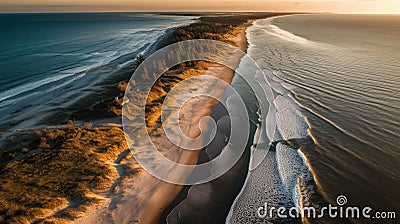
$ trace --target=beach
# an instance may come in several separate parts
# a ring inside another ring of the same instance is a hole
[[[34,204],[24,204],[32,208],[23,216],[2,216],[3,221],[13,220],[28,221],[47,221],[86,223],[95,223],[100,221],[104,223],[121,222],[128,222],[157,223],[165,209],[175,202],[183,186],[171,184],[161,181],[144,171],[135,161],[124,144],[118,143],[117,153],[109,154],[108,147],[101,152],[106,157],[99,157],[98,162],[106,164],[111,171],[104,174],[101,184],[93,186],[93,182],[97,177],[97,165],[93,166],[94,172],[92,177],[77,176],[77,180],[67,189],[60,184],[63,193],[42,205],[43,209],[36,209]],[[77,146],[95,150],[101,145],[108,146],[112,142],[105,141],[80,143],[84,138],[77,137],[89,133],[95,133],[93,138],[102,138],[109,135],[114,136],[117,129],[121,129],[121,117],[117,116],[120,104],[117,96],[123,94],[123,81],[129,79],[132,72],[133,61],[126,65],[112,76],[94,84],[91,88],[95,92],[72,102],[60,113],[55,113],[48,116],[32,128],[23,128],[26,123],[13,131],[3,135],[2,170],[9,170],[1,175],[17,175],[14,170],[16,165],[21,161],[35,160],[39,161],[44,152],[51,151],[57,152],[64,147],[70,147],[65,142],[71,142]],[[225,21],[228,25],[223,25],[229,34],[219,34],[224,40],[238,47],[245,52],[247,48],[247,42],[245,36],[245,28],[251,24],[250,19],[262,18],[274,15],[269,13],[262,14],[251,14],[238,16],[204,17],[204,21],[210,24]],[[197,125],[200,119],[205,116],[221,114],[221,110],[215,107],[217,100],[204,97],[191,101],[183,107],[181,112],[192,119],[180,124],[183,130],[191,136],[196,137],[199,132]],[[207,75],[218,78],[229,84],[234,76],[234,71],[224,66],[210,63],[196,63],[193,68],[187,66],[182,74],[173,71],[168,75],[173,78]],[[165,148],[171,158],[183,164],[197,164],[201,150],[193,151],[181,150],[161,137],[156,138]],[[44,184],[36,185],[37,182],[45,183],[47,178],[39,175],[37,179],[28,179],[20,186],[28,191],[43,189]],[[170,30],[151,45],[155,49],[160,48],[170,43],[171,38],[175,38],[175,28]],[[225,88],[205,83],[197,83],[196,86],[203,86],[199,91],[211,93],[215,96],[222,96]],[[229,194],[231,202],[241,187],[246,172],[242,172],[244,176],[239,180],[230,179],[236,185],[236,190]],[[242,54],[231,52],[229,62],[235,67],[239,64]],[[248,150],[242,160],[241,170],[248,162]],[[2,193],[4,198],[8,198],[8,194],[13,194],[11,187]],[[35,163],[29,170],[41,169],[42,163]],[[214,151],[222,149],[224,143],[216,143]],[[9,207],[15,205],[5,205],[2,210],[10,212]],[[223,209],[226,214],[231,204],[227,203]],[[79,134],[62,136],[67,132],[73,131]],[[65,184],[69,183],[69,175],[65,174],[66,179],[62,180]],[[79,196],[74,194],[78,185],[81,192]],[[60,161],[60,165],[56,164],[53,166],[69,166]],[[107,72],[109,68],[105,67],[99,72]],[[111,141],[119,141],[118,138],[111,137]],[[218,215],[219,220],[224,219],[223,215]],[[63,150],[68,154],[74,151]],[[159,116],[157,111],[152,116]],[[15,206],[23,205],[16,202]],[[156,111],[158,107],[151,107]],[[217,137],[216,142],[222,139]],[[21,146],[14,144],[20,142]]]
[[[179,185],[167,183],[154,177],[150,174],[145,172],[141,172],[131,178],[127,178],[119,187],[118,200],[111,214],[113,220],[120,223],[125,223],[133,220],[139,223],[163,223],[167,221],[171,223],[179,222],[179,220],[174,220],[174,214],[176,211],[172,205],[180,203],[183,198],[191,197],[193,208],[186,212],[191,215],[201,212],[205,214],[204,218],[208,217],[217,222],[223,222],[234,198],[242,186],[248,161],[248,150],[232,172],[242,172],[242,177],[224,179],[223,177],[216,181],[220,187],[210,191],[200,185],[190,188]],[[180,116],[192,118],[180,123],[182,129],[188,136],[193,138],[199,136],[199,131],[197,125],[202,117],[212,115],[217,122],[220,117],[225,115],[223,110],[217,106],[215,106],[218,101],[207,97],[200,98],[187,102],[180,111]],[[202,150],[192,151],[182,150],[178,147],[168,142],[163,135],[153,140],[159,142],[162,146],[163,150],[167,151],[167,158],[172,158],[182,164],[197,164],[200,157]],[[203,75],[212,76],[231,84],[235,72],[224,66],[214,64],[207,67],[207,71]],[[251,24],[251,20],[243,25],[235,29],[233,36],[229,40],[233,41],[242,51],[246,51],[247,47],[247,42],[245,36],[245,29]],[[223,86],[219,87],[206,82],[190,83],[195,86],[203,86],[204,88],[199,89],[199,93],[206,92],[211,95],[222,97],[224,90]],[[224,136],[218,136],[207,148],[213,150],[216,155],[225,145],[221,139]],[[240,52],[231,54],[229,62],[237,67],[243,54]],[[226,184],[237,187],[228,194],[221,194],[222,186]],[[192,192],[199,187],[202,189],[198,192],[202,195],[189,196],[185,196],[185,191],[188,190]],[[93,218],[87,215],[85,218],[76,220],[80,223],[90,222]],[[219,197],[226,205],[216,204],[214,200]],[[205,205],[204,197],[209,198]],[[217,216],[217,210],[221,211]],[[213,198],[210,194],[216,195]],[[98,213],[94,215],[104,215]]]

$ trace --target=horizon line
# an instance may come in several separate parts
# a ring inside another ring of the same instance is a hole
[[[0,11],[0,14],[29,14],[52,13],[81,13],[178,13],[176,14],[183,13],[181,14],[190,13],[194,13],[198,14],[205,13],[287,13],[310,14],[330,14],[353,15],[400,15],[400,13],[381,13],[379,12],[375,13],[367,12],[363,13],[357,12],[349,12],[343,13],[345,12],[314,11],[234,11],[236,10],[228,11],[174,11],[170,10],[160,11],[126,11],[120,10],[100,11],[86,11],[81,11]]]

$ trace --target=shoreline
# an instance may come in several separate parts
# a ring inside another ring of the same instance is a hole
[[[260,139],[254,139],[254,147],[250,153],[249,159],[254,161],[254,156],[258,156],[256,150],[269,150],[258,166],[253,169],[248,169],[246,173],[246,178],[240,191],[232,204],[226,219],[227,222],[232,223],[255,222],[260,221],[267,222],[290,223],[301,223],[301,219],[295,219],[275,217],[267,219],[257,217],[256,210],[263,202],[268,202],[268,205],[281,206],[289,207],[289,205],[296,206],[294,200],[295,200],[290,189],[286,194],[286,190],[280,185],[282,176],[278,171],[281,165],[279,159],[288,157],[297,162],[296,158],[297,151],[291,150],[285,145],[278,141],[268,148],[264,148],[265,139],[261,139],[261,147],[256,147],[260,143]],[[265,131],[263,126],[258,125],[256,131],[259,133]],[[264,18],[272,21],[276,17]],[[300,166],[295,168],[301,170]],[[282,15],[286,17],[291,15]],[[290,163],[292,166],[294,163]]]
[[[140,183],[133,184],[127,184],[121,188],[130,188],[123,190],[124,199],[122,199],[123,203],[118,204],[113,213],[114,220],[117,222],[128,222],[131,220],[140,220],[140,223],[158,223],[163,212],[176,198],[184,186],[167,183],[159,180],[146,172],[142,172],[139,177],[134,177],[141,179]],[[201,133],[195,128],[202,117],[211,115],[211,110],[216,103],[214,99],[204,98],[196,100],[190,101],[181,109],[181,114],[193,118],[181,123],[181,128],[186,133],[190,133],[190,137],[196,137]],[[201,150],[193,151],[181,151],[178,147],[163,142],[163,148],[168,148],[168,157],[176,158],[182,164],[197,164]],[[208,66],[207,72],[203,75],[210,75],[223,80],[230,84],[234,76],[234,71],[223,66],[217,65]],[[232,40],[242,49],[247,49],[247,41],[243,38],[246,26],[242,26],[236,30],[237,34]],[[205,86],[207,92],[215,96],[222,96],[224,89],[212,87],[206,84],[199,84],[195,86]],[[230,61],[237,66],[240,61],[239,55],[232,57]],[[200,110],[195,111],[189,108],[195,108]]]
[[[163,182],[146,173],[136,162],[128,151],[121,148],[119,154],[111,156],[113,162],[106,162],[115,170],[108,177],[111,181],[112,186],[93,193],[94,188],[89,188],[89,193],[83,196],[95,200],[90,202],[78,201],[71,203],[67,208],[52,207],[39,216],[35,216],[33,221],[39,219],[48,220],[56,220],[67,223],[72,222],[80,223],[113,222],[127,222],[139,220],[143,223],[157,223],[163,210],[174,201],[183,187]],[[64,125],[43,126],[44,131],[50,130],[56,132],[60,130],[73,131],[81,128],[83,133],[95,131],[100,136],[121,127],[121,117],[113,115],[108,110],[108,103],[103,98],[111,100],[121,92],[116,86],[119,80],[117,76],[123,79],[131,76],[132,70],[127,66],[123,71],[116,72],[116,76],[109,77],[103,86],[99,86],[103,91],[90,96],[87,100],[98,103],[94,106],[86,101],[80,102],[81,106],[73,113],[81,117],[76,121],[70,121]],[[236,43],[240,49],[246,50],[248,45],[245,35],[245,29],[251,22],[243,24],[243,20],[251,20],[273,16],[282,13],[267,13],[263,14],[251,14],[243,16],[213,17],[204,17],[204,21],[211,24],[216,24],[222,20],[227,24],[241,24],[234,36],[228,40]],[[194,108],[201,108],[201,111],[188,110],[184,112],[194,119],[184,125],[195,138],[199,131],[194,128],[202,117],[210,115],[217,101],[206,99],[198,100],[190,105]],[[24,158],[41,158],[42,150],[36,151],[31,148],[31,143],[17,135],[21,134],[16,130],[11,137],[17,137],[16,141],[21,141],[23,145],[27,143],[27,148],[16,149],[22,151],[11,155],[16,158],[5,162],[3,166],[16,162]],[[212,64],[206,64],[207,70],[199,73],[213,75],[230,84],[234,76],[235,72],[225,67]],[[178,155],[178,162],[186,164],[196,164],[201,151],[177,153],[179,149],[174,146],[170,146],[172,155]],[[215,95],[223,96],[224,89],[217,88],[203,84],[199,86],[204,86]],[[154,46],[170,43],[166,34],[163,38],[164,43],[158,42],[154,43]],[[36,135],[35,144],[42,144],[44,136]],[[47,140],[51,147],[56,147],[52,150],[58,150],[58,142],[52,143],[51,139]],[[240,58],[233,56],[234,64],[239,65]],[[36,132],[37,127],[33,129],[25,129],[20,132]],[[78,143],[82,140],[77,138],[72,140]],[[68,217],[58,216],[67,213]],[[40,169],[40,163],[38,167],[32,169]],[[100,147],[95,145],[87,147]],[[26,154],[24,150],[30,151]],[[180,29],[180,26],[173,29]]]
[[[68,85],[58,87],[57,92],[54,99],[43,100],[36,105],[36,101],[19,103],[27,108],[32,107],[37,107],[41,111],[35,116],[33,116],[19,113],[24,109],[10,110],[11,119],[5,120],[0,128],[0,133],[8,134],[29,129],[42,129],[51,126],[65,125],[70,121],[83,123],[88,122],[100,123],[104,119],[116,118],[116,115],[109,110],[109,106],[120,93],[117,87],[118,82],[128,80],[132,75],[136,58],[139,55],[146,57],[164,46],[168,45],[167,38],[177,28],[192,23],[187,19],[180,24],[176,24],[166,27],[164,31],[159,36],[155,36],[154,41],[150,41],[146,42],[141,46],[129,53],[121,54],[109,61],[90,68],[84,71],[79,71],[74,74],[76,76],[83,75],[80,79],[75,81]],[[50,107],[49,100],[57,100]]]
[[[212,194],[216,192],[205,187],[200,187],[198,191],[195,186],[184,186],[183,188],[175,198],[162,213],[158,223],[180,223],[178,216],[183,216],[182,211],[183,211],[187,214],[195,215],[198,210],[204,210],[204,208],[210,208],[213,204],[211,200],[205,202],[202,197],[208,197],[207,194]],[[198,164],[208,162],[212,156],[211,154],[219,154],[226,145],[224,141],[225,137],[220,134],[217,134],[212,142],[200,152]],[[238,34],[232,39],[243,52],[247,52],[248,44],[246,36],[246,28],[252,24],[253,20],[249,20],[244,24],[242,24],[238,31]],[[217,121],[224,116],[229,116],[226,110],[221,103],[217,103],[210,108],[211,112],[210,116],[211,116],[213,120]],[[218,209],[218,217],[214,217],[213,221],[225,219],[226,206],[219,204],[224,209]],[[204,218],[211,214],[210,210],[205,213],[203,212],[199,220],[204,220]],[[230,85],[236,72],[229,69],[225,72],[233,73],[229,83]],[[241,188],[243,184],[239,181],[236,181],[235,185]],[[205,186],[209,185],[207,182],[196,186]],[[224,178],[219,176],[218,180],[212,181],[213,183]],[[239,67],[240,60],[239,60],[235,67]],[[195,209],[188,208],[192,206],[198,207]],[[232,168],[232,169],[241,171],[241,169]],[[225,202],[229,205],[229,201],[223,201]],[[248,157],[244,156],[244,161]],[[213,151],[207,153],[207,150]],[[243,157],[238,163],[243,160]],[[195,197],[191,196],[195,194]],[[235,165],[234,167],[239,167]],[[190,198],[188,202],[186,201]]]

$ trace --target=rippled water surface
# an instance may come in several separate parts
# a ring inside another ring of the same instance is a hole
[[[334,202],[338,195],[346,195],[350,204],[359,205],[369,205],[378,210],[398,210],[400,194],[397,190],[400,186],[400,145],[399,131],[400,123],[400,41],[400,16],[344,15],[296,15],[256,21],[248,30],[248,35],[250,44],[249,53],[262,67],[272,72],[270,79],[275,91],[282,93],[299,106],[308,126],[309,134],[315,142],[315,146],[302,148],[308,162],[308,166],[315,180],[319,192],[328,202]]]
[[[45,13],[23,14],[0,14],[0,27],[4,32],[0,37],[0,113],[4,116],[0,121],[3,130],[6,124],[15,128],[21,128],[30,127],[41,120],[49,110],[62,109],[82,97],[84,93],[93,92],[90,88],[95,83],[113,75],[121,68],[132,62],[137,55],[151,52],[153,46],[160,36],[164,35],[167,29],[191,22],[191,17],[170,16],[136,13]]]

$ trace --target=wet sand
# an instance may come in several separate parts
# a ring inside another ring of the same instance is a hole
[[[251,126],[251,134],[250,139],[244,152],[237,163],[226,173],[220,177],[210,182],[193,186],[185,186],[171,204],[165,209],[158,223],[224,223],[230,208],[236,196],[242,187],[246,178],[250,155],[250,148],[255,130],[256,126]],[[211,118],[218,123],[227,117],[227,120],[218,125],[217,133],[212,142],[200,152],[198,164],[207,162],[218,156],[226,146],[229,135],[230,127],[229,115],[222,103],[218,103],[211,108]],[[232,39],[240,48],[243,52],[247,52],[247,42],[245,30],[247,26],[251,25],[252,21],[248,21],[241,29],[238,35]]]
[[[252,123],[251,125],[250,137],[245,150],[237,163],[226,173],[220,177],[210,182],[185,188],[178,197],[164,213],[160,223],[167,223],[171,224],[176,223],[224,223],[233,202],[243,186],[246,178],[250,159],[250,149],[256,128]],[[226,134],[222,129],[226,129],[220,126],[218,132],[214,139],[209,146],[204,149],[200,156],[201,160],[200,163],[206,162],[219,155],[226,146]],[[221,111],[213,110],[212,118],[218,121],[228,115],[224,110],[221,117]],[[213,108],[220,109],[218,105]]]

